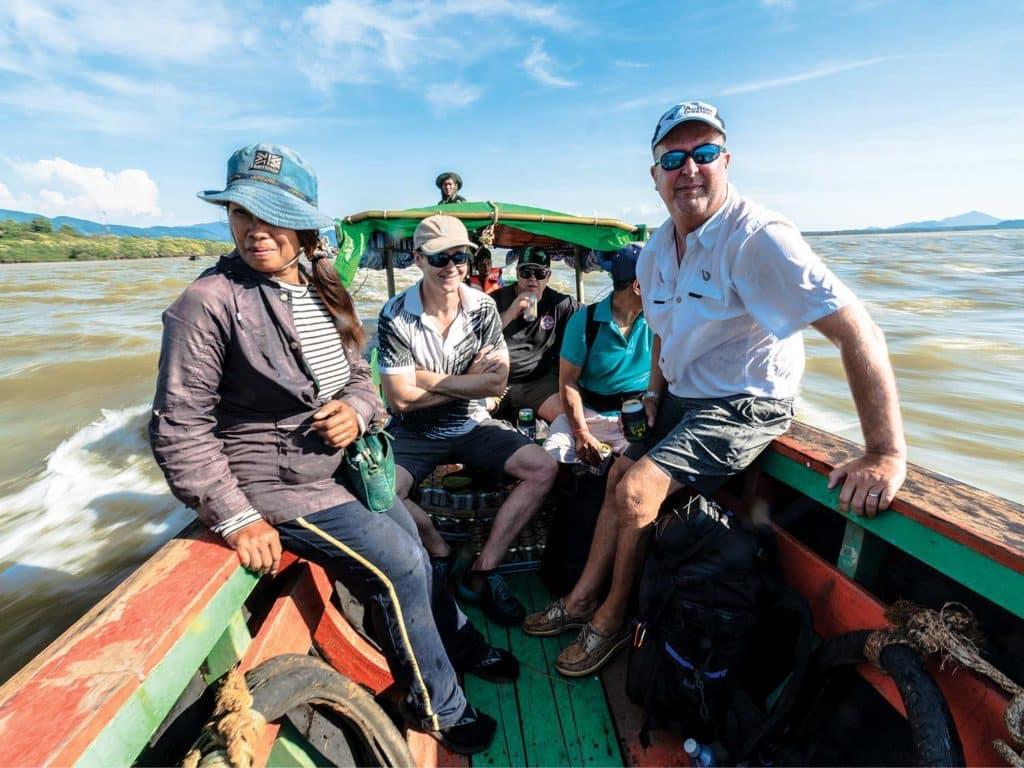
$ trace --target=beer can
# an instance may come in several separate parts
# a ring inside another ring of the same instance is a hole
[[[638,442],[643,440],[646,435],[648,427],[646,411],[641,401],[637,399],[630,399],[623,402],[621,412],[622,425],[625,438],[631,442]]]
[[[589,471],[595,475],[604,475],[608,470],[611,464],[612,449],[608,444],[600,443],[599,450],[601,458],[600,462],[596,465],[589,465]]]
[[[538,297],[534,294],[528,294],[528,300],[529,302],[523,314],[523,319],[529,322],[537,321],[538,315]]]
[[[532,440],[536,440],[536,422],[532,408],[521,408],[518,413],[517,422],[517,427],[520,432]]]

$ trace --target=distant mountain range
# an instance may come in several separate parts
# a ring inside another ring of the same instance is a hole
[[[93,221],[64,216],[54,217],[45,217],[40,214],[0,209],[0,221],[11,219],[20,222],[28,221],[34,218],[48,218],[56,232],[62,225],[67,224],[82,235],[111,235],[121,237],[160,238],[167,237],[231,242],[230,228],[223,222],[215,222],[184,226],[164,226],[142,227],[98,223]]]
[[[105,234],[122,237],[133,236],[147,238],[170,237],[231,242],[230,230],[225,222],[215,222],[183,226],[167,226],[137,227],[122,225],[108,225],[87,220],[63,216],[51,218],[32,213],[0,209],[0,221],[11,219],[21,222],[41,217],[49,218],[55,231],[65,223],[84,235]],[[1024,228],[1024,219],[1002,220],[979,211],[971,211],[960,215],[937,220],[917,221],[884,228],[872,227],[857,229],[810,232],[805,234],[857,234],[895,232],[912,232],[967,229],[1009,229]],[[329,237],[334,243],[334,233],[330,232]]]
[[[1024,219],[1005,220],[977,211],[971,211],[966,213],[942,219],[910,222],[889,227],[869,227],[861,229],[838,230],[809,232],[805,234],[857,234],[899,232],[921,232],[951,230],[986,229],[1013,229],[1024,228]]]

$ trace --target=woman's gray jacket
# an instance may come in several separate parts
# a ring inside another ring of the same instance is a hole
[[[201,274],[163,314],[163,335],[156,392],[149,429],[152,450],[175,496],[194,511],[211,528],[252,506],[272,525],[355,500],[351,493],[332,477],[340,465],[342,450],[330,448],[310,425],[312,416],[329,398],[348,403],[367,425],[384,423],[385,411],[367,364],[356,351],[346,349],[352,377],[340,393],[318,399],[313,375],[304,360],[289,304],[292,296],[263,274],[250,269],[235,251]]]

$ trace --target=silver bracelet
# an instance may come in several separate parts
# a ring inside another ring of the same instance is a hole
[[[648,399],[652,399],[656,401],[660,401],[662,397],[661,393],[657,392],[653,390],[648,390],[642,395],[641,400]]]

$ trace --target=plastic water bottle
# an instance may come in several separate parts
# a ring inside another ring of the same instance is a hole
[[[714,754],[709,746],[703,744],[692,738],[687,738],[683,743],[683,748],[690,760],[690,765],[696,768],[701,767],[716,766]]]

